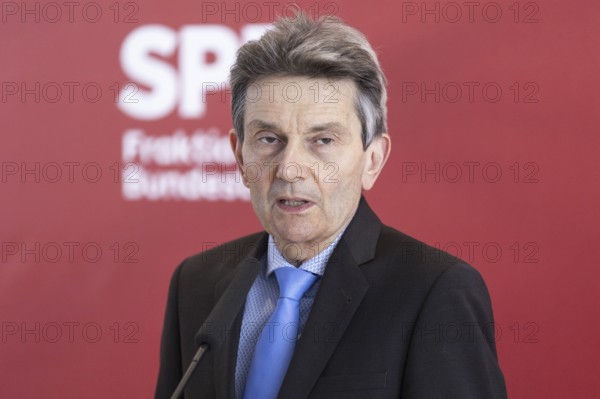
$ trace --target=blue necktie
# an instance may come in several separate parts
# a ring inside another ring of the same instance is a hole
[[[319,277],[303,270],[291,267],[283,267],[274,270],[280,289],[280,293],[276,308],[262,331],[257,343],[248,374],[244,395],[244,399],[276,399],[293,354],[298,334],[299,318],[299,302],[304,294]]]

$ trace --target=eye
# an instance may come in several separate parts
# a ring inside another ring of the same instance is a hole
[[[263,136],[258,139],[259,142],[267,144],[274,144],[278,142],[279,141],[276,137],[270,136]]]
[[[333,143],[334,139],[333,138],[323,137],[325,138],[320,138],[316,140],[319,144],[321,144],[328,145]]]

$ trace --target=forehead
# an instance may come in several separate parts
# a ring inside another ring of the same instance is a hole
[[[294,121],[299,124],[312,123],[327,123],[336,122],[349,127],[358,121],[355,108],[356,86],[354,82],[348,79],[340,80],[333,80],[325,78],[313,78],[302,76],[272,76],[260,79],[248,87],[246,94],[246,100],[245,125],[257,118],[279,124]]]

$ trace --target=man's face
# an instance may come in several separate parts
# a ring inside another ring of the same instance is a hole
[[[273,235],[281,252],[290,243],[298,244],[284,256],[302,261],[313,257],[334,239],[355,213],[362,190],[371,188],[389,152],[389,138],[385,135],[363,150],[361,124],[355,111],[356,84],[349,80],[335,81],[292,76],[265,78],[248,87],[244,123],[245,134],[243,143],[238,142],[234,130],[230,137],[238,163],[242,170],[245,184],[250,190],[252,205],[265,230]]]

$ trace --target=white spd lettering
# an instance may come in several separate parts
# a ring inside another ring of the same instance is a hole
[[[241,28],[240,34],[226,25],[212,24],[185,25],[178,32],[167,26],[156,24],[148,24],[131,31],[123,42],[120,51],[120,61],[122,69],[128,78],[141,86],[135,96],[135,101],[127,101],[127,96],[131,96],[131,90],[121,90],[117,106],[123,113],[137,120],[156,120],[166,117],[176,109],[179,117],[186,119],[198,119],[203,117],[206,111],[206,90],[208,86],[222,88],[226,85],[230,67],[234,63],[236,50],[249,40],[258,39],[271,24],[248,24]],[[169,59],[177,54],[178,70]]]

